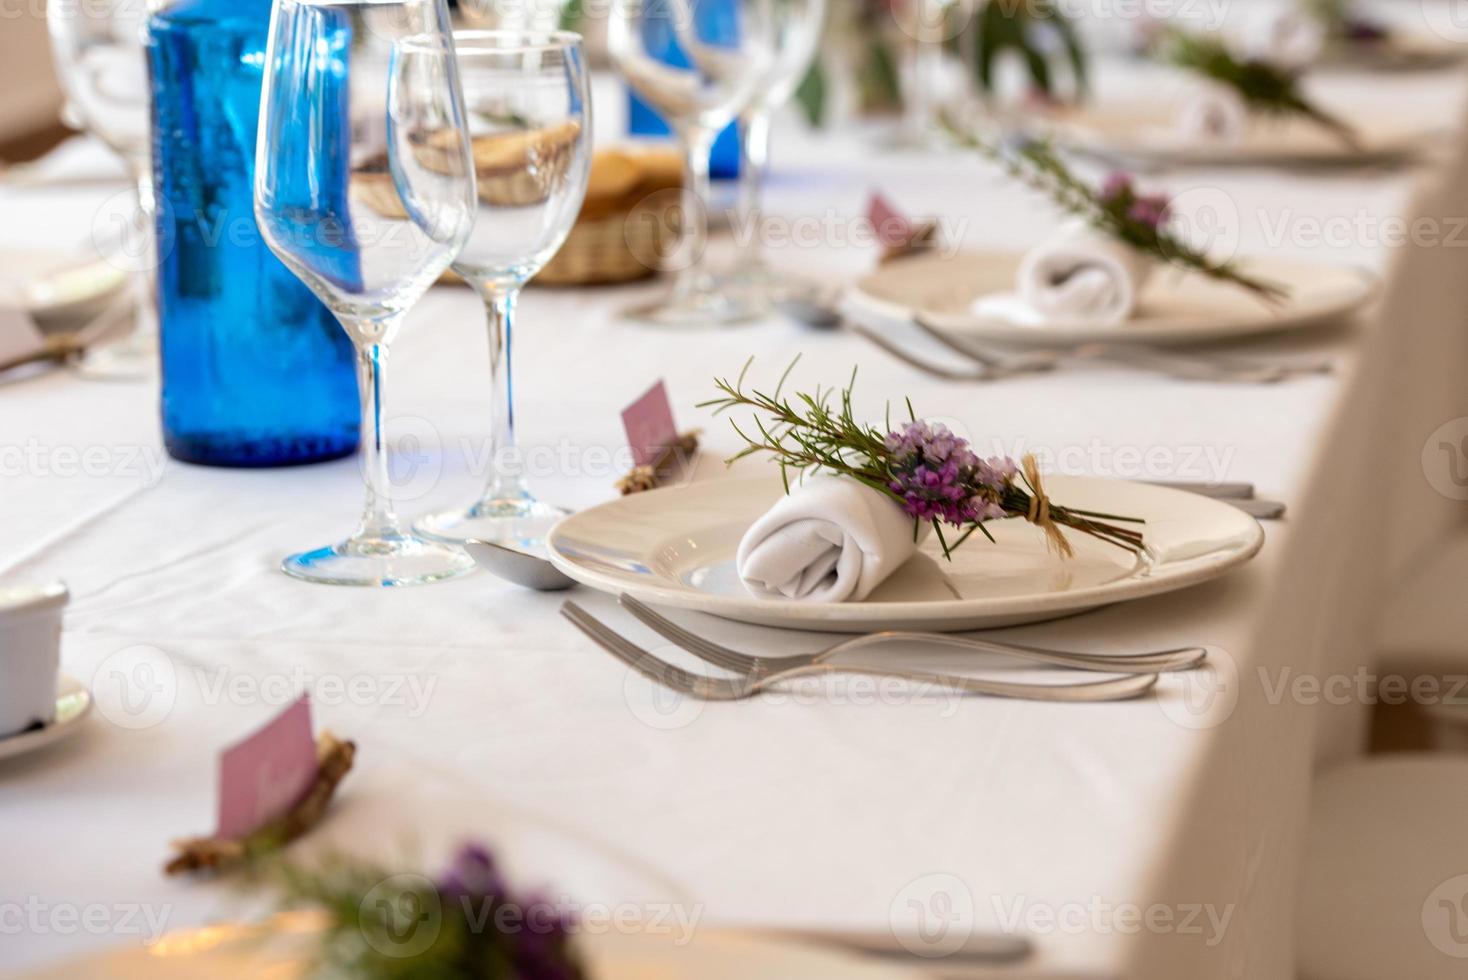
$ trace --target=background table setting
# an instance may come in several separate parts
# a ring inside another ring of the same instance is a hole
[[[1425,301],[1462,292],[1453,254],[1468,155],[1457,44],[1388,5],[1375,22],[1333,7],[1305,61],[1270,60],[1243,27],[1197,77],[1163,46],[1212,36],[1187,23],[1110,47],[1088,32],[1084,98],[968,74],[997,55],[975,4],[945,4],[937,40],[890,14],[751,0],[668,0],[687,56],[656,49],[654,3],[512,25],[491,8],[276,2],[273,19],[188,0],[114,36],[145,42],[152,135],[101,125],[77,67],[66,90],[84,134],[0,176],[5,305],[0,330],[0,714],[1,960],[16,976],[294,976],[324,950],[355,949],[336,975],[373,976],[444,947],[384,950],[407,900],[475,898],[560,911],[536,937],[441,919],[470,952],[443,976],[1294,977],[1300,849],[1314,768],[1360,749],[1365,708],[1281,695],[1292,676],[1348,673],[1363,662],[1381,595],[1460,514],[1425,470],[1427,433],[1464,412],[1456,306]],[[852,37],[890,15],[904,65],[901,113],[869,115]],[[1221,96],[1239,71],[1268,76],[1355,129],[1346,141],[1242,88]],[[746,184],[715,180],[719,132],[741,116]],[[629,89],[670,119],[680,155],[643,134]],[[259,56],[230,59],[199,38],[217,29]],[[240,143],[235,158],[198,138],[212,119]],[[1223,123],[1184,119],[1205,96],[1223,104]],[[1370,26],[1393,46],[1356,57]]]

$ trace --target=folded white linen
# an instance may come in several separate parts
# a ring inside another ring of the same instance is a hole
[[[1016,325],[1042,327],[1048,324],[1091,326],[1117,326],[1130,317],[1135,309],[1139,292],[1152,272],[1153,261],[1138,250],[1082,221],[1069,224],[1056,235],[1025,255],[1016,274],[1016,294],[993,294],[979,298],[970,309],[975,315],[997,318]]]
[[[812,477],[783,497],[750,527],[738,545],[736,570],[748,591],[757,597],[823,603],[864,600],[883,581],[911,558],[929,529],[925,526],[915,543],[913,521],[891,497],[848,477],[820,475]]]
[[[1243,53],[1248,58],[1269,63],[1286,71],[1301,71],[1317,61],[1325,45],[1325,32],[1320,21],[1300,9],[1290,8],[1259,12],[1249,18],[1243,26]]]
[[[1242,96],[1233,88],[1217,84],[1206,84],[1193,87],[1184,98],[1176,119],[1177,135],[1186,139],[1218,145],[1235,145],[1244,138],[1250,124],[1250,111]]]

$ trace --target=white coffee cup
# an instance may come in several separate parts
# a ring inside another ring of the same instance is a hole
[[[57,582],[38,587],[0,588],[0,737],[16,734],[38,724],[48,724],[54,720],[56,708],[62,614],[70,596],[64,584]]]

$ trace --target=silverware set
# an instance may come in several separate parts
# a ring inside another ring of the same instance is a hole
[[[688,671],[643,649],[570,600],[562,604],[561,613],[597,644],[634,671],[677,693],[709,702],[745,700],[777,684],[802,677],[852,673],[924,683],[955,692],[1050,702],[1092,702],[1125,700],[1142,696],[1155,686],[1160,674],[1194,669],[1206,662],[1207,651],[1199,646],[1127,655],[1107,656],[1044,649],[947,634],[887,631],[845,639],[815,653],[780,657],[753,656],[722,646],[678,625],[627,594],[618,597],[623,608],[663,638],[701,660],[738,676],[730,678],[705,676]],[[1017,661],[1078,671],[1121,675],[1107,680],[1057,684],[1005,681],[856,663],[843,656],[861,648],[897,644],[935,645],[1007,657]]]
[[[950,381],[985,382],[1053,371],[1073,363],[1098,362],[1115,364],[1184,380],[1227,383],[1270,384],[1305,375],[1330,373],[1334,366],[1324,358],[1287,363],[1262,363],[1227,355],[1192,356],[1138,344],[1087,343],[1067,347],[1004,352],[954,335],[920,316],[911,319],[912,326],[964,361],[960,367],[941,366],[916,356],[875,330],[848,321],[845,327],[905,363],[935,377]]]

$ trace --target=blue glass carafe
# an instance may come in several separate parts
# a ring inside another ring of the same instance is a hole
[[[153,111],[153,157],[158,207],[158,293],[162,363],[162,415],[166,449],[176,459],[209,465],[247,467],[280,466],[337,458],[356,451],[360,413],[352,344],[329,310],[269,251],[252,214],[254,154],[271,0],[180,0],[153,13],[148,24],[148,51]]]
[[[659,0],[650,0],[650,10],[660,15],[646,17],[643,23],[643,42],[647,50],[666,63],[681,68],[688,68],[691,63],[673,31],[673,11],[665,6],[656,6]],[[718,136],[711,151],[710,176],[715,180],[739,178],[741,159],[738,121],[729,124]],[[661,137],[672,133],[669,125],[656,110],[629,88],[628,130],[631,135]],[[738,36],[737,10],[731,2],[700,3],[695,15],[707,21],[705,29],[710,37],[721,38],[733,42]]]

